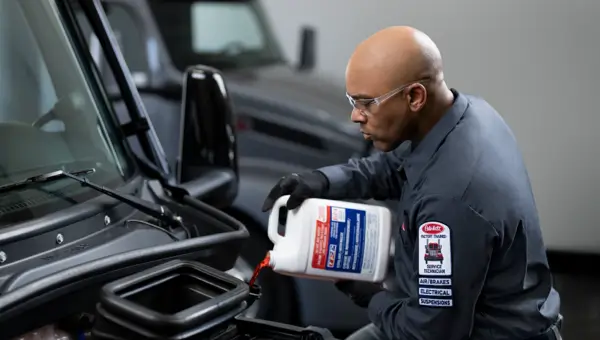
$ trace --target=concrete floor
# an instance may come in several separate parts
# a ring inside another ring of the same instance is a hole
[[[564,317],[562,332],[563,338],[568,339],[600,340],[600,271],[594,269],[600,268],[600,256],[577,254],[569,254],[552,252],[547,255],[554,278],[554,285],[561,297],[561,312]]]
[[[563,328],[561,332],[564,339],[585,339],[587,340],[600,339],[600,278],[588,275],[578,274],[561,274],[554,275],[556,289],[559,291],[561,298],[561,312],[564,317],[564,321]],[[600,269],[600,263],[595,267]]]

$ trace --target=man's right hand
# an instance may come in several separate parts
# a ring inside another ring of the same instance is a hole
[[[279,181],[271,190],[264,202],[262,209],[263,213],[271,209],[278,198],[285,195],[291,195],[286,206],[289,210],[294,209],[301,205],[304,200],[308,198],[316,198],[323,197],[328,189],[329,183],[327,177],[318,170],[297,174],[293,174],[282,177]]]

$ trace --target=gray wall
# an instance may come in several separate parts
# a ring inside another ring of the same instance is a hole
[[[505,117],[519,139],[530,173],[540,212],[546,243],[550,249],[600,252],[600,224],[596,224],[595,212],[600,210],[600,138],[597,130],[600,126],[598,103],[600,79],[600,22],[594,23],[600,12],[600,1],[582,0],[561,1],[523,0],[442,0],[420,1],[380,0],[262,0],[289,59],[296,62],[299,27],[303,24],[315,25],[318,30],[318,72],[343,84],[346,61],[357,43],[376,31],[390,25],[412,25],[425,31],[436,41],[444,56],[447,82],[454,88],[483,96]]]

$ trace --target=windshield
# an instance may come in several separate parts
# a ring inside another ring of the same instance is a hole
[[[280,49],[269,27],[265,16],[257,1],[195,1],[149,0],[150,6],[166,46],[175,65],[178,69],[183,70],[189,65],[204,64],[223,69],[254,67],[282,63],[283,59]]]
[[[96,168],[96,173],[90,177],[96,182],[111,187],[121,186],[131,175],[132,168],[128,163],[123,145],[117,137],[115,121],[110,119],[108,102],[100,100],[99,83],[92,83],[92,75],[89,68],[81,68],[86,59],[75,50],[53,2],[41,0],[0,0],[0,95],[0,186],[34,175],[59,169],[75,171],[91,167]],[[17,190],[0,194],[0,227],[37,217],[100,195],[95,191],[68,180],[61,180],[29,189]]]

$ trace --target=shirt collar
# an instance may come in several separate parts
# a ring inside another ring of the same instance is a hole
[[[453,105],[449,109],[427,134],[414,150],[410,144],[411,142],[404,143],[398,148],[403,148],[400,152],[402,160],[402,166],[399,170],[403,171],[408,182],[414,185],[419,176],[428,162],[430,160],[449,133],[453,130],[463,116],[470,103],[467,98],[454,89],[451,90],[455,97]]]

